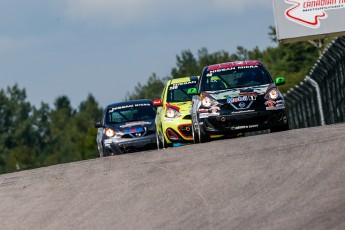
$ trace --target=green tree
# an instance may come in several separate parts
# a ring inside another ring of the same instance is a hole
[[[76,143],[76,148],[78,152],[78,158],[85,160],[86,159],[94,158],[98,156],[96,141],[97,130],[94,126],[96,120],[102,116],[102,108],[100,108],[97,102],[93,96],[89,94],[86,100],[80,103],[79,107],[79,111],[73,119],[73,134],[78,141]]]
[[[32,106],[26,99],[26,93],[25,89],[20,89],[17,84],[12,87],[8,87],[6,90],[0,90],[0,173],[4,173],[50,165],[97,157],[96,132],[94,125],[95,120],[101,116],[102,110],[92,95],[88,95],[87,99],[80,103],[78,110],[73,109],[68,96],[60,96],[55,100],[53,109],[50,108],[48,104],[42,102],[39,108]]]
[[[190,50],[184,50],[186,51],[182,51],[181,56],[177,55],[176,58],[176,63],[177,67],[174,67],[171,72],[172,78],[186,77],[187,76],[199,75],[200,71],[200,69],[197,61],[193,54]]]
[[[160,79],[154,72],[149,78],[146,84],[143,85],[139,83],[135,87],[134,91],[132,94],[128,93],[125,100],[130,101],[128,100],[145,99],[149,99],[154,100],[160,97],[166,81],[168,80],[168,78]]]
[[[37,167],[44,166],[45,166],[45,158],[51,153],[53,148],[51,135],[52,135],[50,124],[51,124],[50,114],[51,112],[50,108],[48,104],[42,102],[40,108],[36,109],[34,106],[33,113],[34,118],[33,125],[37,131],[37,136],[39,140],[37,145],[39,149],[38,153],[36,157]]]
[[[36,145],[38,144],[37,131],[33,125],[34,117],[32,111],[33,108],[30,103],[26,101],[26,93],[24,89],[20,89],[17,84],[12,87],[7,87],[6,93],[3,89],[0,92],[0,148],[1,146],[0,155],[0,160],[1,172],[11,171],[32,168],[36,166],[35,158],[39,149]]]
[[[308,73],[312,67],[318,59],[320,54],[320,48],[315,46],[312,42],[307,41],[303,42],[290,43],[286,44],[278,43],[276,37],[275,28],[271,26],[270,28],[269,35],[271,40],[277,43],[277,47],[270,47],[263,51],[261,59],[264,63],[274,78],[281,76],[283,76],[286,78],[287,84],[279,87],[280,90],[284,93],[290,88],[299,83]]]
[[[71,121],[76,112],[71,106],[69,98],[66,96],[60,96],[55,100],[54,104],[55,108],[51,111],[49,115],[50,119],[49,130],[50,134],[47,140],[47,145],[45,151],[46,155],[44,158],[44,165],[50,165],[69,162],[79,160],[76,153],[77,149],[73,148],[73,142],[75,141],[72,133],[71,132],[73,126]]]

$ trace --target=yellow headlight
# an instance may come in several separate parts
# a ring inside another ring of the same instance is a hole
[[[171,118],[178,117],[180,116],[180,112],[172,108],[167,108],[166,112],[165,116],[166,114],[166,117]]]
[[[115,136],[116,133],[114,133],[116,132],[109,128],[106,128],[105,131],[106,136],[111,137]]]

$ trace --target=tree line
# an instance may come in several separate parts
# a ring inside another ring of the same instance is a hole
[[[78,109],[73,109],[68,96],[61,96],[56,99],[54,103],[54,107],[50,108],[48,104],[42,102],[38,109],[27,101],[25,89],[20,89],[17,84],[4,90],[0,90],[0,173],[5,173],[68,162],[88,159],[97,157],[97,151],[95,143],[96,133],[94,126],[95,119],[99,119],[102,113],[102,110],[92,95],[89,95],[86,100],[80,103]]]
[[[94,127],[95,121],[100,119],[103,109],[90,93],[84,102],[82,100],[77,109],[73,108],[67,96],[61,96],[56,99],[51,107],[44,102],[37,108],[28,102],[26,96],[26,91],[15,85],[0,90],[0,173],[5,173],[57,164],[89,159],[98,157],[96,141],[96,135],[97,131]],[[238,60],[258,59],[264,63],[274,78],[284,76],[288,84],[279,88],[283,93],[288,89],[301,81],[318,59],[320,52],[330,40],[322,40],[321,45],[316,45],[312,42],[302,42],[290,44],[279,44],[275,47],[271,47],[261,50],[257,47],[252,50],[248,50],[243,47],[239,46],[234,54],[224,50],[211,53],[205,48],[199,49],[196,55],[189,50],[183,50],[180,55],[176,55],[176,66],[172,68],[170,76],[160,77],[153,73],[144,85],[137,84],[132,93],[127,93],[123,100],[144,99],[155,99],[159,98],[166,81],[171,78],[199,75],[204,66],[212,64]],[[269,35],[272,40],[276,41],[274,28],[270,27]]]
[[[277,41],[275,28],[270,25],[268,34],[269,38],[272,42],[278,44],[274,47],[271,47],[261,50],[257,47],[251,50],[238,46],[235,53],[231,53],[223,50],[211,53],[205,47],[198,50],[196,55],[189,50],[182,51],[181,54],[176,56],[176,66],[172,68],[170,76],[159,78],[154,72],[149,78],[146,84],[137,84],[134,89],[134,92],[127,94],[126,99],[128,100],[144,98],[153,99],[159,98],[163,87],[168,79],[190,76],[200,75],[203,67],[212,64],[232,61],[259,60],[265,65],[274,79],[278,77],[283,77],[287,80],[287,84],[279,87],[280,91],[284,93],[290,88],[299,83],[307,74],[318,59],[323,50],[333,39],[323,39],[315,41],[310,41],[287,44],[282,44]]]

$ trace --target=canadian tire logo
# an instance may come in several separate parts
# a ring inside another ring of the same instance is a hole
[[[288,4],[293,5],[285,11],[285,15],[287,19],[294,22],[307,27],[315,29],[319,28],[321,24],[321,20],[326,19],[328,16],[327,12],[333,10],[344,9],[345,5],[345,0],[283,0]],[[338,23],[343,23],[342,21]]]

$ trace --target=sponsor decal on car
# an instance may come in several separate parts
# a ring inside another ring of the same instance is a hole
[[[247,88],[238,88],[230,89],[219,92],[211,93],[210,91],[209,93],[214,99],[219,100],[229,98],[235,98],[239,96],[253,96],[264,95],[266,92],[270,84],[264,84],[266,85],[254,86]]]
[[[252,96],[257,97],[258,95],[258,93],[253,91],[243,91],[245,90],[239,92],[240,97],[241,96]]]
[[[265,105],[268,107],[275,107],[276,105],[276,101],[272,100],[269,100],[265,102]]]
[[[186,82],[183,82],[171,84],[169,87],[169,90],[175,90],[179,88],[180,86],[191,85],[196,85],[197,83],[197,81],[190,81]]]
[[[164,118],[164,122],[173,122],[174,120],[174,118]]]
[[[255,110],[242,110],[240,111],[233,111],[232,114],[241,114],[246,113],[255,112]]]
[[[131,104],[120,106],[109,108],[108,112],[111,113],[117,110],[125,109],[129,108],[140,107],[152,106],[151,104],[147,103],[141,103],[139,104]]]
[[[208,109],[202,108],[200,108],[198,109],[199,113],[209,113],[210,117],[211,116],[219,115],[218,110],[219,112],[220,108],[216,106],[214,106]]]
[[[246,129],[257,128],[260,126],[257,124],[253,125],[250,125],[236,126],[231,127],[231,130],[239,130]]]
[[[140,132],[143,132],[144,130],[144,128],[142,127],[137,127],[135,128],[125,129],[125,133],[128,134]]]
[[[285,106],[284,101],[281,100],[277,101],[271,100],[269,100],[265,102],[266,108],[266,110],[272,110],[285,109]]]
[[[200,113],[199,116],[199,118],[207,118],[211,115],[208,113]]]
[[[258,98],[255,96],[238,96],[240,97],[231,98],[227,98],[227,102],[229,103],[233,103],[247,101],[254,101]]]
[[[136,121],[132,122],[128,122],[125,124],[120,126],[120,128],[126,128],[135,126],[142,125],[142,126],[145,125],[151,125],[152,123],[153,122],[141,121]]]
[[[208,72],[206,76],[211,77],[216,73],[224,72],[239,69],[237,70],[244,69],[248,69],[259,68],[259,66],[257,65],[245,65],[241,66],[234,66],[222,68],[214,69],[215,70],[209,69],[209,74]]]

